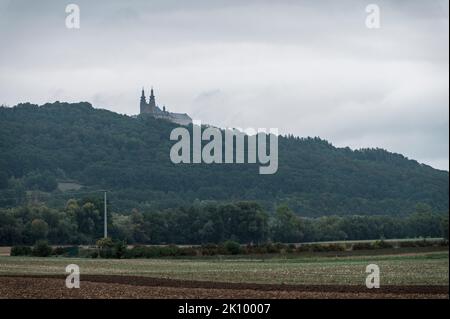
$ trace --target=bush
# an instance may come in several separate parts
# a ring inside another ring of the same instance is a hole
[[[44,240],[41,240],[36,242],[32,250],[32,254],[33,256],[42,257],[47,257],[51,255],[52,254],[52,250],[51,246],[49,246],[48,242]]]
[[[373,244],[373,248],[376,249],[380,249],[393,248],[393,245],[390,243],[383,240],[379,241],[375,241]]]
[[[114,245],[113,249],[113,253],[114,257],[120,259],[120,258],[124,258],[126,255],[127,250],[127,246],[125,242],[123,241],[117,241]]]
[[[197,256],[197,250],[195,248],[191,247],[180,248],[180,255],[183,256]]]
[[[311,244],[313,245],[309,245],[309,251],[316,252],[322,252],[327,251],[325,246],[320,244]]]
[[[297,248],[296,246],[296,252],[300,253],[303,252],[308,252],[309,250],[308,245],[304,244],[300,244]]]
[[[160,251],[160,255],[164,257],[168,257],[172,256],[172,257],[181,255],[180,254],[180,249],[178,246],[174,245],[170,245],[166,246],[158,247]]]
[[[65,248],[66,251],[65,256],[70,257],[77,257],[79,254],[79,246],[70,246]]]
[[[345,251],[346,249],[345,245],[341,244],[333,243],[334,244],[329,244],[327,247],[328,251],[337,252],[341,251]]]
[[[449,245],[449,241],[445,239],[440,241],[439,240],[438,245],[441,247],[448,247]]]
[[[146,248],[145,246],[137,245],[132,248],[126,251],[126,258],[142,258],[146,257]]]
[[[285,252],[291,254],[289,253],[294,253],[296,251],[296,247],[295,244],[289,244],[285,250]]]
[[[403,241],[399,242],[399,247],[405,248],[408,247],[412,247],[414,248],[419,247],[423,247],[430,246],[431,241],[426,241],[424,238],[423,240],[419,240]]]
[[[241,252],[241,248],[240,244],[234,241],[226,241],[223,246],[228,254],[235,255],[239,254]]]
[[[52,255],[61,256],[66,254],[67,250],[65,247],[57,247],[53,249],[52,254]]]
[[[207,245],[203,245],[200,249],[201,255],[206,256],[213,256],[219,254],[219,250],[218,245],[214,244],[205,244]]]
[[[97,258],[99,254],[97,249],[93,249],[87,248],[88,249],[83,248],[79,250],[78,257],[85,258]]]
[[[98,253],[101,258],[113,258],[114,256],[114,250],[113,252],[114,243],[111,238],[102,238],[97,241],[96,244],[98,248]]]
[[[28,256],[32,255],[32,251],[31,247],[27,246],[13,246],[11,249],[10,256]]]
[[[374,249],[374,246],[369,242],[360,242],[358,243],[354,243],[352,247],[352,250],[370,250]]]
[[[265,246],[267,253],[271,254],[280,253],[280,247],[279,245],[275,245],[271,243],[267,243],[266,245],[265,243]]]

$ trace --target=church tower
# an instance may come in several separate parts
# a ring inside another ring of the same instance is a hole
[[[154,111],[155,113],[156,107],[155,97],[154,95],[153,86],[151,89],[151,94],[150,94],[148,106],[149,106],[149,111],[153,113]]]
[[[147,106],[145,94],[144,89],[143,87],[141,96],[140,101],[140,114],[147,113]]]

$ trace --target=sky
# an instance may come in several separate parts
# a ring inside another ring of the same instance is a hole
[[[449,170],[449,13],[448,0],[395,0],[385,1],[342,0],[279,0],[221,0],[154,0],[41,1],[0,0],[0,104],[11,106],[24,102],[42,104],[59,100],[69,102],[88,101],[96,107],[130,115],[139,113],[140,89],[154,87],[157,103],[170,111],[187,113],[195,120],[221,127],[262,128],[278,128],[280,133],[301,136],[319,136],[339,147],[364,148],[377,147],[401,154],[436,168]],[[70,2],[80,7],[80,29],[66,28],[66,7]],[[380,28],[368,28],[366,6],[374,3],[380,8]]]

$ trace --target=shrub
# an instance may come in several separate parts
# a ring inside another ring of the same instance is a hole
[[[399,245],[401,247],[427,247],[437,245],[435,244],[439,245],[440,244],[434,241],[423,239],[424,240],[405,241],[400,242]]]
[[[296,249],[296,251],[300,253],[301,252],[308,252],[309,250],[309,249],[308,245],[304,244],[300,244]]]
[[[66,250],[65,256],[72,257],[77,257],[79,254],[79,246],[70,246],[65,248]]]
[[[53,249],[52,254],[52,255],[61,256],[66,254],[67,253],[67,249],[64,247],[57,247]]]
[[[145,246],[137,245],[132,248],[128,250],[127,250],[126,254],[127,258],[142,258],[146,257],[146,248]]]
[[[85,258],[97,258],[98,256],[98,250],[96,249],[90,249],[88,248],[86,249],[83,248],[79,250],[78,257]]]
[[[266,244],[265,245],[267,254],[268,253],[272,253],[272,254],[276,253],[280,253],[280,248],[279,248],[280,246],[272,244],[273,243],[268,243]]]
[[[358,243],[354,243],[352,247],[352,250],[369,250],[374,249],[373,245],[371,243],[367,242],[360,242]]]
[[[197,250],[195,248],[191,247],[180,248],[180,255],[183,256],[196,256],[197,254]]]
[[[375,241],[373,244],[373,248],[376,249],[380,249],[393,248],[393,245],[390,243],[383,240],[379,240],[381,241]]]
[[[50,247],[48,243],[48,242],[44,240],[41,240],[36,242],[32,250],[32,254],[33,256],[42,257],[47,257],[51,255],[52,251],[51,245]]]
[[[27,246],[13,246],[11,249],[10,256],[29,256],[32,254],[32,250],[31,247]]]
[[[334,243],[327,245],[327,250],[333,252],[345,251],[346,249],[345,245]]]
[[[213,256],[219,254],[219,250],[218,245],[214,244],[204,244],[206,245],[202,245],[200,249],[201,255],[206,256]]]
[[[316,252],[321,252],[326,251],[326,249],[324,245],[318,244],[311,244],[313,245],[308,245],[309,247],[309,251]]]
[[[144,247],[144,254],[145,258],[150,258],[161,257],[161,249],[158,247]]]
[[[266,254],[268,253],[266,245],[255,245],[254,247],[253,245],[250,253],[255,254]]]
[[[297,247],[293,244],[289,244],[285,250],[286,253],[291,253],[295,252],[296,248]]]
[[[96,244],[98,248],[98,253],[101,258],[113,258],[114,256],[114,250],[113,252],[114,243],[111,238],[102,238],[97,241]]]
[[[125,242],[123,241],[117,241],[114,245],[113,249],[113,253],[114,257],[120,259],[120,258],[124,258],[126,256],[127,246]]]
[[[235,255],[239,254],[241,252],[241,248],[240,244],[234,241],[229,241],[231,240],[227,241],[226,241],[223,246],[228,254]]]
[[[164,257],[175,256],[179,256],[180,254],[180,249],[178,246],[174,245],[167,245],[169,246],[158,247],[160,251],[160,255]]]
[[[445,239],[444,240],[440,240],[438,243],[439,246],[444,247],[448,247],[449,245],[449,241]]]

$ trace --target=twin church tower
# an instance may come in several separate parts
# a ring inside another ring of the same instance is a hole
[[[145,96],[145,92],[143,87],[140,102],[140,116],[145,115],[143,116],[149,115],[159,119],[165,119],[178,124],[183,125],[188,125],[192,123],[192,119],[185,113],[176,113],[168,112],[165,106],[161,109],[156,103],[153,87],[151,90],[148,104]]]

